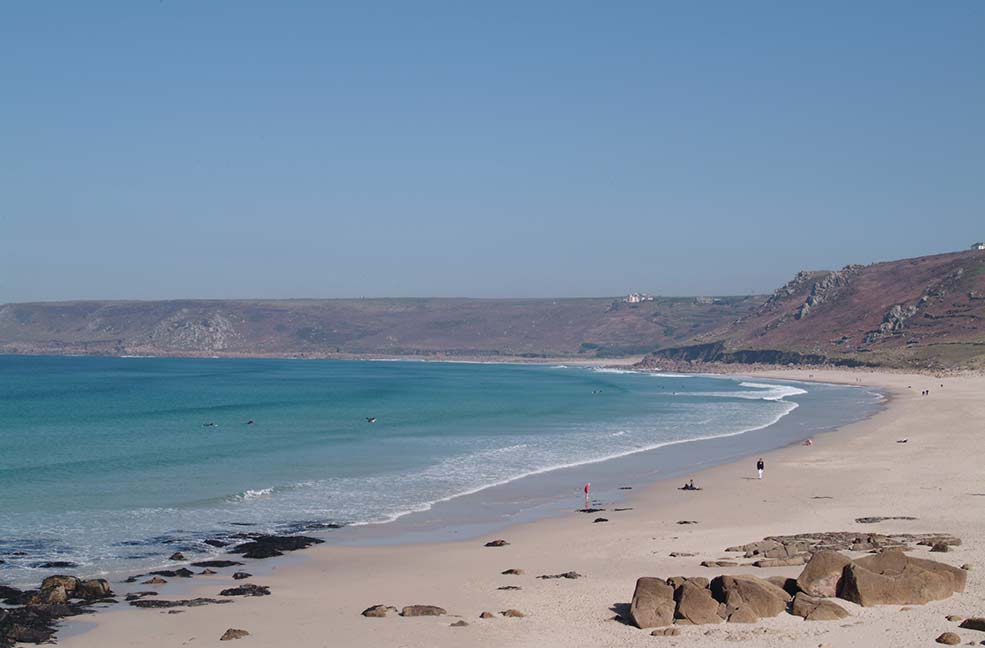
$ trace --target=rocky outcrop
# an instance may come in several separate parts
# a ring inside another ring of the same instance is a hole
[[[243,596],[250,597],[267,596],[271,593],[268,586],[263,586],[249,583],[232,588],[225,589],[219,592],[221,596]]]
[[[304,549],[312,545],[323,543],[322,539],[304,536],[290,536],[259,535],[251,537],[251,541],[240,544],[229,550],[229,553],[240,554],[245,558],[262,559],[279,556],[286,552]]]
[[[812,557],[797,579],[797,585],[803,592],[816,597],[832,597],[836,595],[845,566],[852,561],[841,554],[831,551],[818,551]]]
[[[240,639],[250,635],[250,633],[246,630],[242,629],[228,628],[223,634],[220,638],[220,641],[224,641]]]
[[[377,604],[366,609],[361,613],[363,617],[376,618],[382,618],[387,616],[391,612],[396,613],[397,609],[392,606],[388,606],[381,604]]]
[[[675,615],[675,624],[691,624],[696,625],[722,623],[724,619],[719,614],[719,602],[715,600],[709,590],[700,586],[691,580],[687,580],[675,590],[674,597],[676,602]]]
[[[898,605],[925,604],[932,601],[945,599],[965,589],[966,571],[942,563],[909,557],[901,551],[891,550],[856,560],[845,566],[837,596],[863,606],[887,604]]]
[[[868,332],[865,336],[864,340],[867,345],[886,337],[901,333],[904,327],[904,323],[915,315],[918,310],[917,306],[897,304],[891,307],[884,316],[882,322],[877,330]]]
[[[848,612],[836,603],[826,599],[813,597],[800,591],[794,598],[791,608],[791,614],[801,617],[808,621],[832,621],[841,619],[849,616]]]
[[[765,580],[750,576],[719,576],[711,581],[710,586],[711,593],[715,600],[723,604],[725,608],[720,613],[727,621],[749,623],[767,617],[774,617],[785,611],[791,598],[789,594],[781,588]]]
[[[831,272],[812,284],[810,292],[807,298],[796,310],[795,319],[800,320],[808,316],[811,310],[832,299],[838,295],[842,288],[847,287],[863,266],[847,266],[840,271]]]
[[[675,588],[662,579],[649,577],[638,578],[630,607],[630,619],[639,629],[669,625],[673,623],[676,604],[674,597]]]

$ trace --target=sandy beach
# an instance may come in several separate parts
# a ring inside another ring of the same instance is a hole
[[[701,492],[681,492],[678,480],[634,485],[624,511],[605,510],[606,523],[592,523],[596,516],[574,513],[509,528],[490,536],[458,542],[382,547],[318,546],[289,558],[248,565],[256,575],[250,582],[271,586],[271,597],[238,599],[232,604],[189,608],[176,615],[164,610],[115,608],[68,624],[58,643],[66,648],[215,646],[228,627],[249,631],[235,646],[450,646],[720,646],[731,641],[751,646],[928,646],[943,631],[959,632],[964,643],[985,640],[985,633],[959,629],[945,615],[973,616],[985,612],[985,542],[985,475],[981,469],[981,436],[985,422],[985,376],[937,377],[888,373],[814,370],[763,372],[762,376],[872,385],[892,396],[888,407],[872,418],[817,437],[812,447],[792,446],[766,455],[765,479],[755,480],[755,457],[693,474]],[[948,533],[961,537],[963,544],[933,558],[955,565],[973,564],[964,594],[901,612],[898,605],[864,608],[840,601],[851,616],[843,621],[810,622],[785,614],[753,624],[682,627],[679,637],[660,638],[612,618],[629,602],[639,576],[797,575],[802,568],[699,567],[701,560],[736,559],[722,550],[772,535],[821,531]],[[429,604],[446,608],[449,616],[365,618],[359,612],[374,604],[394,605]],[[194,578],[180,597],[213,596],[233,583],[230,569],[217,576]],[[860,525],[854,519],[865,516],[907,516],[917,518]],[[536,576],[576,570],[583,578],[541,580]],[[498,613],[511,608],[523,611],[525,618],[505,618]],[[486,548],[485,541],[506,538],[508,547]],[[523,569],[523,576],[501,575],[506,569]],[[670,552],[689,552],[696,556],[672,558]],[[483,611],[495,612],[495,618],[479,619]],[[449,627],[461,618],[469,623],[464,627]],[[520,590],[497,590],[511,584]]]

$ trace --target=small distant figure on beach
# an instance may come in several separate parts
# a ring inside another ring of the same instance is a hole
[[[585,503],[584,507],[587,511],[590,507],[590,490],[591,486],[590,482],[587,482],[584,487]]]
[[[761,457],[757,462],[756,466],[759,480],[762,480],[765,466],[764,460]]]
[[[695,486],[693,478],[682,486],[679,490],[692,491],[697,491],[702,489]]]
[[[810,437],[803,442],[804,447],[805,446],[807,446],[809,447],[813,445],[813,441]]]
[[[369,423],[375,423],[377,420],[377,418],[375,417],[366,417],[366,421]]]

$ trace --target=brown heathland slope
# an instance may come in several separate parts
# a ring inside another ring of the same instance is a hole
[[[933,368],[985,366],[985,252],[969,251],[843,268],[839,271],[803,272],[771,295],[759,309],[714,331],[697,335],[686,348],[662,350],[652,361],[672,358],[685,361],[747,362],[759,360],[777,362],[818,361],[822,359],[845,364],[856,363]]]
[[[618,299],[387,299],[200,301],[27,303],[0,306],[0,352],[82,354],[331,356],[341,354],[447,356],[568,356],[599,357],[640,354],[667,346],[682,345],[695,336],[755,310],[766,297],[741,297],[716,299],[666,298],[631,305]]]

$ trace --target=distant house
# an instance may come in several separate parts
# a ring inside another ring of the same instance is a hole
[[[985,251],[985,242],[975,242],[971,247],[972,251],[973,250]]]
[[[626,303],[635,304],[647,301],[654,301],[654,297],[645,293],[633,292],[623,299]]]

